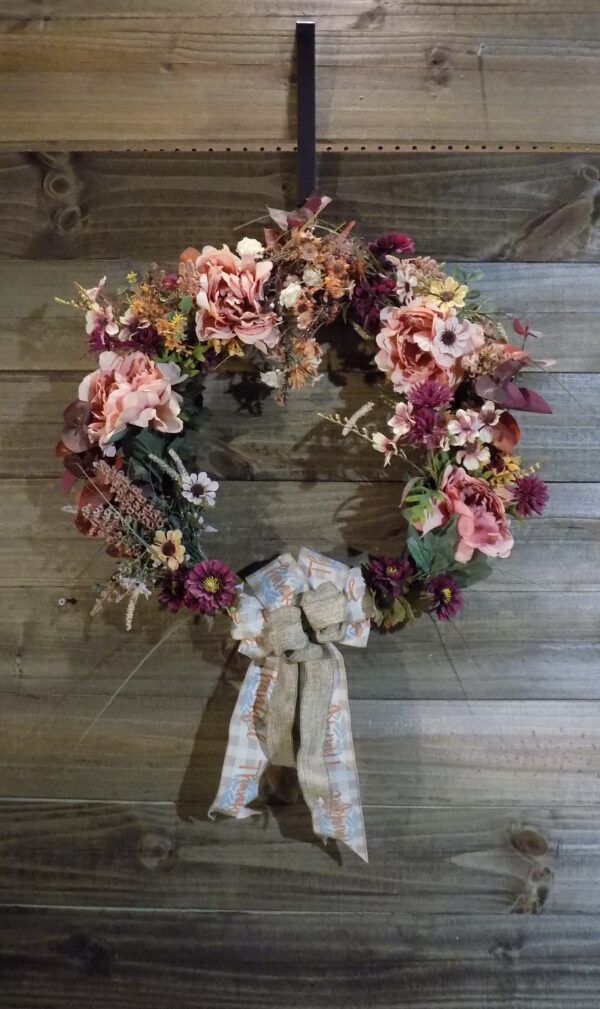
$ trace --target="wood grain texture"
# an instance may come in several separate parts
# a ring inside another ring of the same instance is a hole
[[[295,159],[292,153],[79,153],[74,154],[0,155],[0,255],[27,257],[133,257],[148,262],[173,259],[191,243],[232,243],[236,228],[265,214],[265,206],[287,206],[295,204]],[[394,229],[409,232],[420,251],[445,259],[528,261],[600,260],[600,238],[597,209],[600,160],[598,155],[474,153],[464,152],[443,154],[325,153],[318,160],[319,185],[335,201],[327,216],[332,220],[356,219],[358,231],[368,237]]]
[[[351,700],[352,723],[364,803],[369,804],[453,805],[467,800],[473,806],[502,805],[508,809],[523,803],[582,804],[597,802],[600,797],[599,701],[383,701]],[[99,697],[76,688],[51,702],[25,690],[4,697],[0,717],[0,789],[4,796],[63,797],[129,800],[177,800],[192,803],[204,818],[217,789],[236,694],[230,685],[219,683],[209,701],[196,697],[121,694],[81,744],[80,739],[103,706]]]
[[[367,651],[355,650],[346,656],[351,697],[358,699],[478,699],[483,700],[600,699],[600,643],[598,639],[599,586],[561,592],[559,617],[552,575],[520,593],[518,583],[503,588],[499,577],[485,590],[468,592],[459,623],[444,628],[426,619],[414,623],[397,636],[373,634]],[[137,608],[133,634],[126,632],[121,609],[109,610],[101,619],[88,617],[95,595],[88,586],[64,584],[56,588],[12,588],[0,590],[0,633],[4,646],[0,659],[0,693],[4,699],[14,694],[35,697],[40,719],[59,705],[66,724],[70,718],[69,695],[94,697],[98,709],[171,627],[173,619],[150,604]],[[239,682],[244,670],[244,661],[234,662],[227,627],[219,623],[208,636],[204,626],[183,626],[171,636],[167,645],[149,658],[123,695],[138,702],[140,712],[152,712],[161,699],[177,695],[184,702],[209,699],[223,674]]]
[[[413,1009],[513,1009],[518,1004],[537,1009],[555,1009],[558,999],[574,1002],[578,1009],[596,1009],[598,977],[598,918],[562,914],[527,920],[487,914],[460,915],[390,914],[285,915],[216,913],[163,913],[159,915],[126,911],[47,910],[40,908],[4,910],[0,927],[0,961],[5,1009],[36,1009],[41,1003],[48,1007],[49,992],[58,1006],[70,1000],[81,1005],[106,1009],[142,1009],[159,1003],[162,1009],[207,1009],[242,1005],[248,1009],[304,1009],[308,995],[311,1009],[328,1009],[337,1003],[347,1009],[397,1009],[409,1005]]]
[[[531,823],[547,838],[550,848],[543,861],[555,874],[545,906],[551,914],[599,914],[597,811],[591,807],[554,807],[472,808],[455,803],[454,808],[364,807],[371,859],[367,866],[352,853],[311,839],[310,818],[305,807],[270,806],[268,815],[241,822],[199,820],[199,806],[142,803],[38,802],[1,802],[3,828],[0,855],[6,873],[0,884],[0,904],[45,905],[162,909],[330,912],[386,912],[453,914],[486,913],[504,918],[523,888],[532,865],[510,846],[511,822]]]
[[[52,144],[68,149],[142,146],[151,148],[208,147],[215,144],[273,148],[295,143],[293,29],[298,10],[293,4],[274,5],[257,0],[226,12],[215,2],[199,13],[190,4],[164,19],[156,2],[116,3],[110,8],[97,2],[41,10],[37,4],[19,6],[16,16],[4,8],[0,39],[2,145],[8,149],[45,148]],[[339,0],[318,10],[318,139],[325,144],[477,143],[481,144],[532,143],[597,145],[600,141],[595,113],[600,27],[598,9],[580,4],[540,11],[531,3],[505,9],[470,2],[452,13],[442,3],[416,9],[404,0],[383,3],[366,0],[350,7]]]

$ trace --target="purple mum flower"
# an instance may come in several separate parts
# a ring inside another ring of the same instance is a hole
[[[513,496],[516,514],[526,518],[536,513],[541,515],[550,497],[547,486],[536,474],[519,477],[509,488]]]
[[[426,407],[434,409],[444,408],[450,405],[452,398],[452,393],[450,389],[433,379],[426,379],[412,386],[408,393],[408,399],[416,408]]]
[[[378,275],[370,280],[365,278],[356,285],[352,297],[352,309],[357,320],[364,329],[371,333],[376,333],[379,328],[381,310],[395,294],[396,288],[395,282],[389,277],[382,275]]]
[[[459,613],[463,604],[462,594],[456,580],[447,574],[440,574],[429,581],[425,590],[429,603],[428,608],[430,613],[434,613],[440,621],[451,619]]]
[[[161,607],[174,613],[179,611],[185,602],[185,582],[187,574],[187,569],[180,567],[176,572],[168,572],[157,581],[157,586],[159,590],[158,598],[158,602]]]
[[[214,615],[232,604],[236,596],[236,575],[225,563],[219,560],[205,560],[194,566],[187,574],[185,585],[185,604],[194,612],[206,615]]]
[[[422,407],[414,412],[412,418],[412,427],[406,438],[412,443],[425,446],[429,450],[433,450],[439,446],[446,432],[446,428],[441,424],[438,412],[430,407]]]
[[[414,243],[408,236],[402,233],[390,233],[380,237],[369,244],[369,249],[373,255],[385,264],[387,255],[394,255],[398,256],[407,255],[414,251]]]
[[[413,566],[411,560],[405,557],[382,557],[369,557],[369,564],[362,567],[365,579],[370,588],[383,600],[388,600],[397,598],[403,594],[406,588],[405,582],[409,576],[413,574]]]

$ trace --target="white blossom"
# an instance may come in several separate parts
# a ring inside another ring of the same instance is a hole
[[[203,505],[214,506],[216,499],[216,493],[219,487],[218,482],[211,479],[205,471],[200,473],[189,473],[182,481],[182,494],[185,499],[196,505]]]
[[[241,257],[250,256],[255,259],[261,258],[265,250],[263,245],[258,240],[248,237],[243,237],[238,243],[236,247],[237,254]]]
[[[315,288],[322,285],[322,274],[319,269],[309,264],[305,267],[302,278],[304,283],[309,287]]]
[[[284,385],[285,377],[284,371],[281,369],[273,369],[275,370],[266,371],[261,373],[260,378],[263,383],[269,387],[275,389],[282,389]]]
[[[288,283],[282,290],[279,295],[279,301],[282,307],[286,308],[290,308],[294,306],[302,295],[302,286],[299,281],[295,280]]]

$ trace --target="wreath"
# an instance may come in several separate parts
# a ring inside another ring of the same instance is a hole
[[[104,277],[94,289],[78,287],[73,306],[84,311],[89,351],[99,360],[64,413],[65,426],[56,451],[64,463],[63,488],[76,493],[72,510],[78,531],[104,541],[116,569],[97,597],[93,613],[112,601],[126,602],[126,626],[130,629],[138,600],[154,595],[161,608],[211,618],[224,611],[231,620],[232,633],[255,671],[241,691],[231,727],[239,751],[239,727],[252,711],[257,772],[244,785],[242,772],[225,774],[215,808],[236,816],[247,815],[266,761],[293,762],[298,768],[317,834],[342,838],[366,858],[356,819],[357,782],[332,784],[332,761],[325,758],[335,696],[345,713],[336,752],[346,751],[345,769],[354,767],[343,665],[335,643],[365,646],[371,625],[390,632],[427,613],[442,621],[454,618],[461,609],[463,588],[489,575],[492,558],[508,558],[513,548],[512,522],[542,513],[549,494],[535,466],[524,467],[516,449],[521,435],[515,411],[552,412],[540,395],[518,382],[523,367],[533,365],[527,342],[540,336],[525,321],[513,320],[515,344],[483,302],[472,278],[458,270],[449,276],[435,259],[415,255],[412,240],[395,232],[368,243],[355,237],[353,222],[331,227],[320,216],[329,199],[315,195],[293,213],[269,209],[270,220],[262,240],[244,236],[235,247],[188,249],[181,255],[177,273],[154,268],[142,277],[130,271],[114,299],[107,296]],[[341,320],[368,356],[367,367],[381,380],[374,395],[351,416],[329,415],[324,419],[381,454],[384,467],[399,462],[410,474],[398,504],[408,525],[406,544],[393,556],[369,556],[361,567],[349,568],[304,548],[296,560],[286,553],[243,582],[224,560],[208,555],[220,484],[194,463],[194,432],[201,426],[202,390],[208,374],[238,356],[282,406],[295,390],[318,382],[328,327]],[[315,699],[307,680],[328,682],[321,707],[330,717],[317,740],[311,738],[311,718],[305,717],[306,752],[295,752],[291,736],[295,698],[304,675],[308,710]],[[343,795],[349,786],[353,795],[346,813],[335,811],[332,795]],[[314,785],[316,755],[325,762],[329,785]],[[286,686],[283,666],[301,670]],[[287,738],[273,738],[273,725],[286,726]]]

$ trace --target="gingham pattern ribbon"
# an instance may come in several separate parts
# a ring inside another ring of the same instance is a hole
[[[350,568],[303,546],[297,560],[285,553],[246,579],[253,594],[243,593],[234,621],[232,636],[240,642],[239,651],[251,659],[230,724],[228,744],[218,792],[208,815],[219,813],[242,819],[258,812],[248,806],[258,795],[260,778],[268,764],[296,767],[303,796],[311,812],[314,831],[318,836],[342,841],[367,862],[368,857],[352,735],[344,660],[336,644],[366,647],[371,622],[365,607],[365,584],[359,568]],[[294,744],[294,723],[298,717],[299,745]]]

